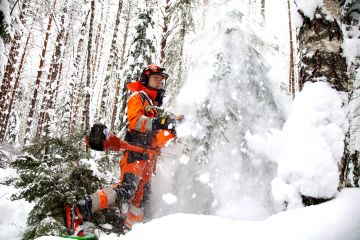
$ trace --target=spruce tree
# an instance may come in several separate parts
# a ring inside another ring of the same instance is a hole
[[[168,98],[167,103],[170,104],[172,99],[177,95],[185,80],[187,71],[186,66],[184,49],[185,45],[185,37],[190,31],[194,29],[194,21],[192,11],[196,4],[192,1],[186,0],[177,0],[172,4],[170,5],[169,10],[168,16],[167,16],[169,23],[168,31],[164,34],[167,38],[167,42],[166,47],[164,51],[165,55],[164,66],[167,70],[170,75],[167,85],[167,89],[166,89]]]
[[[45,235],[60,235],[66,233],[63,211],[65,204],[74,204],[83,197],[96,191],[100,187],[103,182],[97,175],[96,177],[84,158],[88,157],[80,143],[83,142],[84,134],[75,134],[64,140],[46,137],[38,140],[24,149],[23,154],[18,156],[10,165],[16,169],[19,174],[19,179],[15,185],[21,189],[19,193],[13,196],[13,199],[25,198],[29,202],[35,201],[35,206],[29,214],[27,221],[31,227],[24,237],[26,239],[31,239]]]
[[[276,171],[275,164],[251,151],[247,145],[246,136],[247,132],[261,132],[273,127],[279,127],[283,121],[283,117],[276,103],[267,74],[269,69],[265,58],[255,49],[269,47],[259,36],[253,34],[251,43],[246,36],[248,30],[242,20],[243,14],[238,10],[228,11],[226,16],[206,27],[204,33],[213,32],[213,37],[202,40],[192,48],[204,46],[212,46],[200,51],[202,55],[195,55],[199,60],[195,68],[189,70],[195,75],[205,78],[199,89],[192,89],[182,93],[179,98],[186,98],[187,94],[199,92],[201,98],[194,98],[198,100],[188,104],[194,114],[186,118],[186,124],[191,133],[181,137],[181,141],[185,146],[185,155],[190,159],[185,167],[181,166],[174,173],[174,184],[181,182],[181,186],[175,185],[174,194],[183,200],[175,207],[190,212],[195,211],[202,214],[216,214],[219,207],[228,206],[227,198],[229,191],[225,185],[231,185],[231,192],[235,194],[240,192],[247,196],[257,200],[271,209],[273,203],[268,200],[270,193],[270,183]],[[189,193],[196,197],[195,202]],[[191,174],[187,169],[192,169]],[[248,181],[251,177],[252,181]]]
[[[124,86],[123,86],[120,112],[122,116],[120,116],[121,123],[120,124],[120,130],[125,126],[125,120],[124,116],[126,107],[127,100],[130,94],[126,87],[126,84],[132,81],[137,81],[142,71],[146,66],[150,64],[155,63],[156,57],[156,44],[154,34],[154,23],[153,19],[154,9],[148,3],[146,5],[138,9],[138,17],[137,22],[135,28],[135,33],[129,50],[127,64],[126,63],[127,68],[123,72],[124,82]]]

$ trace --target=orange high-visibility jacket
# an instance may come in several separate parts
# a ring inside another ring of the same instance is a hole
[[[143,133],[153,131],[153,120],[157,115],[156,110],[146,108],[151,105],[155,106],[158,104],[155,100],[158,91],[144,87],[140,82],[132,82],[127,85],[127,87],[133,94],[129,97],[127,105],[128,107],[127,114],[129,126],[129,131],[137,131]],[[152,141],[152,147],[164,147],[168,141],[176,137],[168,130],[157,130],[156,136]]]

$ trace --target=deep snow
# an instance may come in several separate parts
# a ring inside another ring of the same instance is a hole
[[[341,239],[352,240],[356,240],[360,239],[360,196],[360,189],[345,189],[333,200],[319,205],[302,208],[279,213],[268,218],[262,221],[236,221],[214,216],[187,214],[176,214],[163,217],[144,224],[135,225],[133,229],[127,235],[118,237],[114,234],[108,235],[104,234],[100,236],[100,240],[140,240],[145,239],[170,240],[198,239],[217,240],[221,239],[232,240],[238,239],[257,240],[283,240],[337,240]],[[62,239],[57,237],[41,237],[36,240],[51,240]]]
[[[20,239],[24,233],[26,229],[26,222],[28,214],[31,210],[34,204],[28,202],[23,199],[15,201],[11,201],[11,195],[18,191],[13,187],[0,184],[0,240],[4,239],[9,240],[13,240]],[[12,177],[16,175],[15,171],[11,169],[4,169],[0,168],[0,182],[3,182]]]

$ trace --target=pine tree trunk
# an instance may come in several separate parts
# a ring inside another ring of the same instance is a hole
[[[72,109],[72,113],[70,121],[70,130],[71,132],[75,129],[77,125],[76,125],[78,118],[79,110],[81,102],[81,101],[83,98],[84,97],[82,93],[83,93],[82,89],[84,88],[84,80],[86,73],[86,65],[84,64],[82,71],[81,78],[80,82],[76,88],[76,90],[74,93],[74,97],[75,103]]]
[[[52,24],[52,15],[50,12],[47,28],[43,45],[42,52],[40,60],[38,73],[37,76],[35,83],[35,87],[31,102],[31,105],[29,113],[27,120],[27,126],[25,134],[24,143],[25,144],[29,143],[30,137],[31,128],[34,116],[39,88],[45,62],[46,52],[47,47],[51,28]],[[54,0],[53,9],[55,9],[56,4],[56,0]]]
[[[93,29],[95,13],[95,0],[91,0],[91,12],[90,21],[88,42],[87,51],[87,77],[86,81],[85,98],[85,102],[83,112],[83,128],[87,130],[88,129],[90,128],[90,104],[91,78],[92,80],[91,72],[92,46]]]
[[[65,62],[61,61],[60,67],[59,70],[59,74],[58,74],[56,86],[55,91],[55,97],[52,108],[55,108],[55,104],[57,103],[59,92],[60,85],[62,73],[63,67],[63,63]],[[64,46],[64,48],[66,48],[68,44],[69,35],[70,31],[68,31],[66,35]],[[62,61],[63,59],[64,55],[63,57],[62,55]],[[62,54],[64,54],[63,52]]]
[[[290,51],[290,55],[289,74],[289,92],[292,96],[293,99],[295,96],[295,87],[294,68],[294,62],[293,45],[292,30],[291,13],[290,0],[288,0],[288,9],[289,27],[289,36],[290,42],[289,40]],[[300,88],[299,91],[301,90]]]
[[[262,22],[264,25],[265,21],[265,0],[261,0],[261,12]]]
[[[77,129],[77,125],[76,123],[78,122],[79,115],[81,116],[79,111],[81,102],[81,100],[84,98],[82,89],[85,87],[84,80],[86,73],[86,65],[84,65],[82,71],[81,75],[80,82],[75,88],[73,96],[74,103],[71,109],[70,122],[70,132],[73,132],[76,127]],[[83,128],[83,126],[81,126],[81,124],[77,124],[79,125]]]
[[[179,82],[181,78],[182,79],[183,76],[182,75],[184,68],[183,64],[184,54],[185,34],[186,36],[186,25],[185,16],[186,15],[182,16],[182,20],[180,34],[180,38],[179,40],[181,44],[180,45],[179,62],[179,68],[178,76],[177,78]]]
[[[125,62],[125,51],[127,46],[128,34],[130,25],[131,17],[130,17],[132,9],[132,1],[130,0],[129,5],[128,12],[126,20],[125,31],[123,37],[122,53],[120,58],[120,62],[116,62],[115,64],[116,72],[117,72],[121,71]],[[117,77],[117,82],[115,92],[115,96],[114,100],[113,105],[114,106],[112,116],[110,128],[112,130],[114,129],[116,120],[118,115],[117,113],[119,101],[120,89],[122,85],[122,82],[124,85],[124,81],[122,81],[120,77]]]
[[[118,8],[116,18],[113,35],[112,38],[112,42],[107,67],[106,74],[104,82],[102,91],[100,109],[98,117],[100,121],[106,124],[107,124],[110,119],[110,112],[108,108],[107,110],[107,103],[109,99],[109,81],[115,64],[115,60],[118,60],[118,51],[117,42],[119,27],[120,26],[121,14],[123,2],[124,1],[120,0],[118,6]],[[109,116],[106,115],[109,114]]]
[[[31,33],[29,33],[26,42],[19,66],[17,76],[15,82],[14,89],[13,87],[12,92],[6,115],[2,115],[0,120],[3,124],[3,126],[0,130],[0,142],[4,141],[5,137],[5,135],[9,120],[12,111],[14,100],[15,102],[15,95],[17,91],[19,84],[20,77],[24,63],[26,52],[30,37],[31,37]],[[4,118],[2,117],[5,116]]]
[[[168,26],[169,22],[169,18],[170,4],[169,6],[170,0],[166,0],[166,3],[163,14],[163,20],[162,33],[162,37],[160,45],[161,45],[160,54],[160,62],[162,66],[165,60],[165,50],[167,42]]]
[[[0,118],[5,118],[2,116],[7,114],[6,110],[8,107],[9,96],[11,89],[11,83],[13,79],[15,72],[15,66],[18,60],[19,51],[20,47],[20,42],[22,33],[20,29],[16,29],[13,40],[12,39],[9,55],[2,82],[0,90]],[[19,19],[22,25],[25,23],[25,15],[28,3],[28,0],[24,0],[20,12]],[[0,129],[6,128],[2,120],[0,123]]]
[[[52,61],[50,67],[48,78],[45,89],[45,93],[43,98],[38,125],[37,137],[40,137],[44,129],[47,136],[49,130],[48,126],[50,119],[49,112],[52,108],[54,100],[54,82],[56,81],[59,71],[61,60],[64,33],[65,31],[65,13],[67,12],[66,7],[62,13],[60,30],[56,38],[55,45],[55,49],[52,57]]]
[[[69,131],[72,131],[74,127],[73,123],[74,115],[77,113],[74,111],[77,100],[78,93],[76,89],[78,88],[79,84],[76,84],[79,82],[78,79],[80,75],[83,71],[81,68],[81,60],[83,55],[84,45],[84,39],[86,31],[86,27],[88,20],[90,12],[89,10],[86,15],[85,20],[82,24],[81,30],[80,33],[80,38],[77,47],[76,57],[73,64],[73,69],[74,69],[70,79],[69,90],[68,94],[70,98],[66,104],[68,107],[66,108],[70,111],[69,112],[65,114],[67,118],[66,120]],[[85,56],[84,59],[86,59]]]

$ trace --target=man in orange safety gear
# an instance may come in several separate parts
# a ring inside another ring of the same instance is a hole
[[[128,128],[125,139],[130,144],[148,148],[152,150],[145,153],[141,153],[129,151],[125,151],[124,155],[120,162],[121,174],[119,187],[115,189],[118,202],[126,202],[129,204],[127,214],[124,225],[127,229],[131,229],[134,224],[142,221],[144,217],[144,207],[148,204],[151,191],[150,181],[154,171],[158,156],[160,155],[160,149],[166,145],[166,143],[175,137],[175,122],[184,116],[176,116],[168,114],[163,115],[159,114],[157,107],[159,107],[162,103],[164,92],[163,86],[169,74],[164,73],[165,69],[155,65],[150,65],[142,71],[139,81],[129,83],[127,87],[132,93],[127,102],[127,110]],[[110,138],[104,142],[105,147],[113,145]]]

